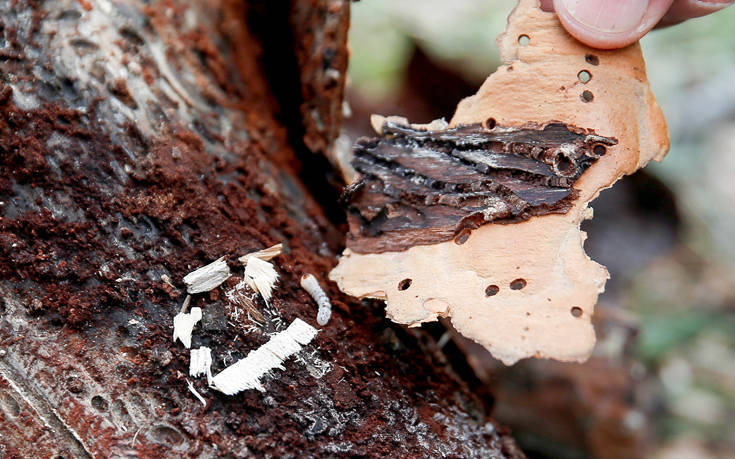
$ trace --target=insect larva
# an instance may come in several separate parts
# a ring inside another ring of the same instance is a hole
[[[307,273],[302,276],[300,283],[302,287],[306,290],[318,305],[317,319],[317,323],[322,326],[327,324],[331,316],[331,304],[328,297],[319,284],[316,278],[311,274]]]

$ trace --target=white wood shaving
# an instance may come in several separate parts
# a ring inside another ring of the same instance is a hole
[[[247,263],[248,259],[252,257],[258,258],[265,261],[269,261],[282,253],[282,248],[283,244],[280,243],[273,246],[256,252],[250,253],[240,257],[238,260],[243,264]]]
[[[197,391],[192,383],[192,382],[187,380],[187,384],[189,389],[193,394],[202,404],[202,405],[206,406],[206,401],[201,394]]]
[[[191,300],[191,295],[188,295],[188,293],[180,309],[180,311],[181,313],[186,312],[190,304]]]
[[[320,326],[325,326],[329,321],[331,317],[331,302],[326,294],[319,284],[316,278],[312,274],[308,273],[302,276],[300,283],[302,287],[306,290],[318,305],[317,322]]]
[[[174,323],[173,340],[179,339],[187,349],[191,347],[191,338],[193,329],[195,325],[202,317],[202,310],[198,307],[192,307],[190,313],[181,312],[174,317]]]
[[[269,341],[259,348],[251,352],[243,359],[226,368],[214,377],[212,387],[227,395],[233,395],[247,389],[256,389],[264,393],[265,390],[259,380],[273,369],[286,369],[280,364],[286,359],[298,352],[316,336],[318,330],[298,318],[291,323],[287,329],[272,336]]]
[[[176,287],[172,282],[171,277],[166,274],[162,274],[160,278],[162,282],[163,282],[172,287],[172,288],[176,288]]]
[[[206,374],[208,384],[212,385],[212,377],[211,368],[212,362],[211,349],[207,347],[199,347],[201,348],[191,350],[190,355],[190,360],[189,375],[193,377],[198,377]]]
[[[231,276],[231,272],[223,256],[217,260],[209,264],[199,268],[185,276],[183,280],[187,287],[187,293],[193,294],[210,291],[220,285]]]
[[[252,289],[260,293],[264,300],[268,303],[272,296],[272,292],[279,276],[272,264],[257,257],[251,257],[247,259],[245,270],[245,277]]]
[[[377,114],[371,114],[370,119],[371,125],[376,132],[378,134],[382,135],[383,127],[386,123],[390,122],[403,125],[408,125],[410,124],[407,118],[399,116],[385,116]]]

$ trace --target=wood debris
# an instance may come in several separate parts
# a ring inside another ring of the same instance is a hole
[[[241,320],[241,310],[237,309],[237,306],[245,310],[250,319],[254,320],[262,324],[265,320],[264,316],[258,309],[255,304],[253,296],[258,294],[254,290],[249,288],[248,282],[244,280],[225,292],[226,297],[233,306],[227,306],[232,310],[227,313],[235,320],[239,322]]]
[[[193,377],[198,377],[206,374],[208,384],[212,385],[212,377],[211,368],[212,362],[211,349],[203,346],[197,349],[192,349],[190,353],[190,362],[189,375]]]
[[[170,276],[169,276],[166,274],[162,274],[160,278],[162,282],[163,282],[171,287],[175,289],[177,288],[172,282]]]
[[[247,389],[256,389],[264,393],[265,390],[260,381],[263,376],[275,369],[285,370],[281,363],[285,360],[298,352],[316,336],[317,330],[302,320],[297,318],[289,325],[287,329],[272,336],[269,341],[259,348],[251,352],[243,359],[228,367],[214,377],[212,387],[227,395],[233,395]]]
[[[192,307],[190,313],[181,312],[174,317],[174,321],[173,340],[179,339],[187,349],[191,347],[191,339],[194,326],[202,319],[202,310],[198,307]]]
[[[258,258],[265,261],[269,261],[282,253],[283,244],[280,243],[273,246],[256,252],[250,253],[240,257],[238,259],[241,263],[245,264],[249,258],[253,257]]]
[[[225,257],[222,257],[209,264],[199,268],[185,276],[183,280],[187,287],[187,293],[192,294],[206,292],[212,290],[220,285],[232,275],[227,264],[224,260]]]
[[[383,128],[387,123],[409,126],[411,129],[432,131],[433,130],[446,130],[449,124],[444,118],[436,119],[426,124],[410,124],[407,118],[400,116],[385,116],[378,114],[372,114],[370,117],[371,126],[376,133],[380,135],[384,134]]]
[[[195,388],[192,382],[187,380],[187,384],[189,389],[196,398],[201,402],[203,406],[206,406],[206,401],[203,397]]]
[[[273,288],[278,280],[279,276],[272,264],[257,257],[249,257],[246,262],[245,271],[245,278],[251,288],[256,291],[262,296],[266,303],[271,300]]]

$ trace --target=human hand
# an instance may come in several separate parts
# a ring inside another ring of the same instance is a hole
[[[541,7],[546,11],[556,11],[560,21],[566,30],[580,41],[590,46],[603,49],[612,49],[624,47],[637,41],[653,28],[675,24],[693,18],[713,13],[732,4],[735,0],[541,0]]]

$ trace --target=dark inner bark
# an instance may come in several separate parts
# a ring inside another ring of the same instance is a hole
[[[578,194],[573,185],[586,169],[617,142],[613,139],[598,136],[589,131],[554,122],[541,127],[514,128],[497,126],[486,128],[478,124],[437,131],[426,131],[389,122],[383,126],[383,136],[379,138],[360,138],[356,143],[353,165],[360,174],[360,180],[349,188],[343,199],[347,204],[350,227],[347,246],[356,252],[369,253],[404,250],[413,246],[442,242],[458,236],[457,243],[464,243],[461,232],[489,223],[511,223],[526,220],[532,216],[567,212]]]

